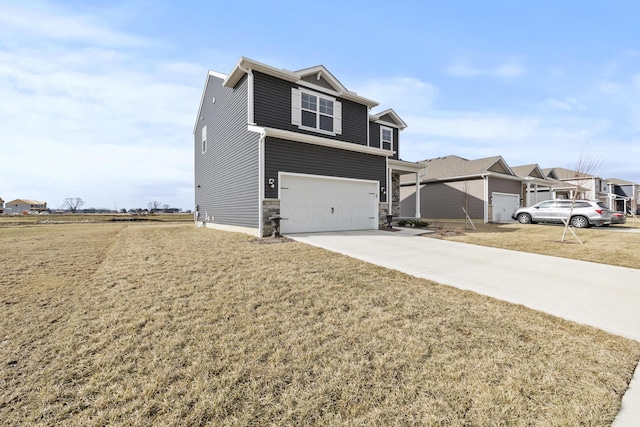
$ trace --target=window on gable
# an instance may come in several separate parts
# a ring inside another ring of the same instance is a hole
[[[393,129],[386,127],[382,126],[381,129],[380,140],[381,138],[381,148],[391,150],[393,149]]]
[[[207,126],[204,126],[202,129],[202,153],[205,153],[207,149]]]
[[[312,130],[317,132],[334,135],[342,133],[341,107],[341,103],[335,99],[318,93],[292,88],[292,123],[302,129]]]

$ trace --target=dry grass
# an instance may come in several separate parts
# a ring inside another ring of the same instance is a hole
[[[105,214],[63,213],[65,214],[46,214],[40,215],[36,214],[26,215],[0,215],[0,227],[7,226],[37,224],[81,223],[91,223],[114,222],[120,221],[125,222],[129,221],[134,222],[193,222],[193,213],[174,213],[170,214],[158,213],[150,215],[141,215],[113,213]]]
[[[579,244],[568,231],[566,241],[561,244],[560,239],[564,230],[562,226],[545,224],[524,225],[520,224],[476,224],[477,230],[464,227],[464,221],[436,221],[430,223],[438,232],[430,236],[454,241],[561,257],[626,267],[633,268],[640,268],[640,233],[634,232],[625,232],[620,230],[640,229],[640,222],[630,221],[624,225],[616,225],[603,228],[573,229],[583,244]]]
[[[553,425],[610,426],[640,355],[638,343],[511,304],[443,286],[295,242],[274,245],[256,244],[251,237],[176,224],[70,224],[0,228],[5,249],[0,255],[0,307],[0,419],[3,425],[214,425],[218,426],[255,425],[444,425],[448,426]]]

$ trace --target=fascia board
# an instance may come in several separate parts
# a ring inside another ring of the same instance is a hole
[[[327,147],[375,155],[385,157],[389,157],[396,153],[394,151],[388,150],[340,141],[333,140],[326,138],[278,129],[265,127],[253,126],[249,125],[248,128],[249,131],[260,133],[268,137],[280,138],[281,139]]]
[[[299,77],[290,71],[282,69],[278,69],[248,58],[241,57],[223,83],[223,86],[232,88],[235,87],[245,73],[249,70],[257,71],[285,80],[293,82],[297,81]]]
[[[383,111],[379,113],[370,115],[370,120],[371,120],[377,123],[383,124],[390,123],[380,119],[382,117],[386,115],[390,115],[395,121],[395,123],[389,125],[396,128],[403,129],[407,128],[408,126],[392,108]]]
[[[418,172],[426,168],[424,165],[412,162],[394,159],[388,159],[389,165],[391,169],[403,171],[408,172]]]
[[[447,177],[441,178],[433,178],[422,180],[422,183],[435,182],[458,181],[475,178],[477,179],[487,177],[487,176],[496,178],[522,182],[524,179],[520,177],[509,175],[502,174],[491,172],[481,173],[468,175]]]

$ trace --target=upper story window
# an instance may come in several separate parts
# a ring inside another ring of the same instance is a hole
[[[207,149],[207,126],[204,126],[202,129],[202,153],[205,153]]]
[[[381,143],[381,148],[391,150],[393,149],[393,130],[394,129],[382,126],[381,127],[380,139]]]
[[[292,123],[300,128],[330,135],[342,134],[341,103],[335,99],[326,95],[302,89],[298,89],[292,88]]]

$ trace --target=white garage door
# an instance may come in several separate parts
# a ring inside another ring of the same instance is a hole
[[[286,174],[282,173],[280,177],[280,201],[281,233],[288,233],[355,230],[368,229],[378,229],[377,215],[378,209],[378,182],[372,181],[345,179],[310,175]]]
[[[493,206],[492,221],[498,223],[513,222],[511,215],[519,206],[519,196],[516,194],[500,193],[492,192],[492,202]]]

